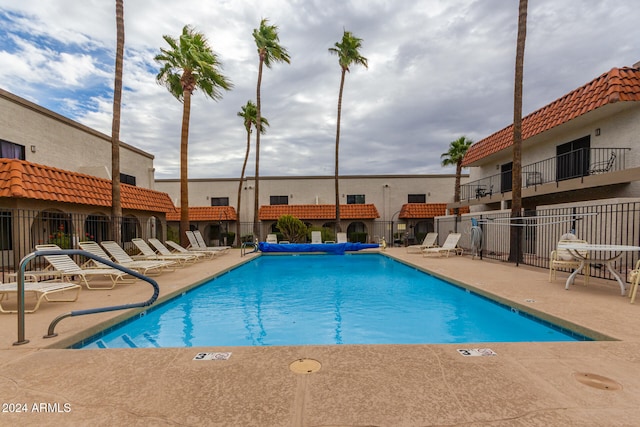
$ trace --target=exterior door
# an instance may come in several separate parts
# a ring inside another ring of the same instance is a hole
[[[556,147],[556,180],[559,181],[588,175],[590,159],[590,135],[561,145]]]

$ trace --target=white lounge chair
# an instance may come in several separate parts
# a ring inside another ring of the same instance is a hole
[[[346,243],[348,242],[347,237],[347,233],[343,232],[338,232],[337,234],[336,232],[337,243]]]
[[[200,251],[196,249],[188,249],[183,247],[177,243],[168,239],[165,243],[169,248],[173,250],[173,253],[179,253],[188,254],[190,253],[201,254],[205,257],[210,259],[218,255],[219,251]]]
[[[207,246],[201,233],[199,230],[195,230],[194,229],[193,234],[200,248],[207,248],[215,250],[220,250],[225,252],[229,250],[232,246],[217,246],[211,247]]]
[[[82,269],[69,255],[63,254],[58,255],[48,255],[44,257],[54,270],[62,279],[67,280],[75,276],[79,277],[84,285],[89,289],[113,289],[117,283],[130,283],[134,281],[132,278],[126,279],[127,273],[113,268],[94,268]],[[111,286],[90,286],[89,281],[96,276],[100,276],[104,278],[109,278],[111,282]],[[54,244],[45,244],[43,245],[36,245],[36,250],[41,251],[51,251],[55,250],[60,251],[60,247]]]
[[[199,231],[191,231],[189,230],[185,232],[190,244],[187,249],[192,250],[190,249],[201,251],[218,251],[221,253],[226,253],[230,247],[210,247],[206,245],[202,236]]]
[[[582,261],[577,259],[566,249],[562,248],[563,244],[588,244],[588,242],[584,240],[574,239],[562,239],[558,241],[556,249],[550,253],[549,270],[549,282],[556,279],[556,271],[559,269],[565,269],[574,270],[580,267]],[[589,263],[585,262],[583,271],[586,285],[589,281],[590,270]],[[588,253],[578,251],[585,257],[586,257]]]
[[[322,242],[321,231],[312,231],[311,234],[311,243],[314,244],[321,244]]]
[[[132,242],[138,249],[141,253],[142,256],[149,260],[167,260],[176,262],[181,265],[191,264],[195,262],[197,258],[192,255],[186,254],[187,255],[173,253],[169,255],[163,255],[155,252],[143,239],[139,238],[133,238]]]
[[[437,254],[441,256],[446,255],[447,258],[452,252],[456,255],[463,255],[463,249],[457,247],[458,242],[461,237],[461,233],[450,233],[445,241],[441,247],[429,248],[422,249],[422,253],[424,257],[433,254]]]
[[[426,235],[423,240],[421,244],[417,245],[413,245],[407,246],[407,253],[420,253],[424,249],[437,247],[437,241],[438,233],[432,232]]]
[[[161,255],[181,255],[187,259],[191,259],[194,261],[198,261],[204,259],[205,255],[201,252],[196,252],[178,253],[170,251],[162,242],[155,238],[149,238],[148,243]]]
[[[112,260],[116,263],[147,276],[157,275],[165,271],[171,271],[175,270],[175,265],[172,261],[150,260],[132,260],[116,242],[104,241],[103,245],[106,243],[111,249],[116,245],[118,249],[122,250],[123,256],[119,255],[118,257],[114,256],[111,252],[107,253],[99,244],[93,241],[79,242],[79,248],[97,256],[108,260]],[[94,267],[103,268],[111,268],[92,259],[90,261]]]
[[[40,282],[34,281],[25,281],[24,285],[25,299],[27,295],[33,295],[36,299],[35,305],[31,308],[25,309],[25,313],[33,313],[38,309],[43,299],[50,302],[73,302],[77,300],[82,286],[75,283],[60,281],[44,281]],[[8,309],[2,305],[2,302],[7,300],[12,296],[17,296],[18,290],[18,286],[16,282],[10,283],[0,283],[0,312],[5,313],[16,313],[18,310]],[[52,295],[73,293],[65,298],[51,298]],[[25,275],[25,280],[27,279],[27,275]]]
[[[268,243],[276,244],[278,243],[277,236],[276,234],[267,234],[267,236],[265,242]]]

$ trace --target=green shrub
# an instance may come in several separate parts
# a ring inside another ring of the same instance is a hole
[[[294,243],[304,240],[307,235],[308,231],[306,225],[300,220],[291,215],[284,215],[279,217],[277,223],[277,227],[280,231],[284,240],[288,240],[289,242]]]
[[[365,232],[354,232],[350,234],[349,239],[352,242],[367,243],[367,238],[368,234]]]
[[[230,246],[234,246],[235,236],[235,232],[232,232],[230,231],[226,233],[223,233],[221,237],[222,236],[223,242],[226,236],[226,245]]]

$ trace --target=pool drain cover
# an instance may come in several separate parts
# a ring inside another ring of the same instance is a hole
[[[597,389],[613,391],[622,389],[622,385],[611,379],[596,374],[577,372],[579,373],[574,373],[574,377],[581,383],[590,387],[597,388]]]
[[[312,359],[298,359],[290,364],[289,367],[292,372],[300,374],[307,374],[314,373],[320,370],[321,366],[320,362],[316,360]]]

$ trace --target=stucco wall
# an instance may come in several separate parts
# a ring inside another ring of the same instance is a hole
[[[455,175],[390,175],[388,176],[348,176],[340,178],[340,204],[346,204],[347,195],[365,195],[365,202],[376,206],[380,215],[379,221],[397,220],[397,214],[403,204],[408,203],[408,194],[426,194],[426,203],[448,203],[453,201]],[[289,196],[289,205],[314,204],[335,204],[335,186],[333,177],[261,177],[260,182],[260,205],[270,205],[270,196]],[[210,206],[210,197],[229,197],[229,206],[237,206],[238,179],[214,179],[208,180],[201,179],[189,181],[189,206]],[[240,222],[252,221],[253,215],[255,180],[251,178],[243,184]],[[179,193],[179,180],[157,180],[155,186],[156,190],[168,193],[176,206],[180,204]],[[462,180],[464,184],[467,180],[466,174]]]
[[[0,139],[25,146],[26,161],[111,179],[111,141],[110,137],[0,89]],[[153,156],[121,142],[120,151],[120,168],[122,173],[135,176],[137,186],[145,188],[153,188]]]

